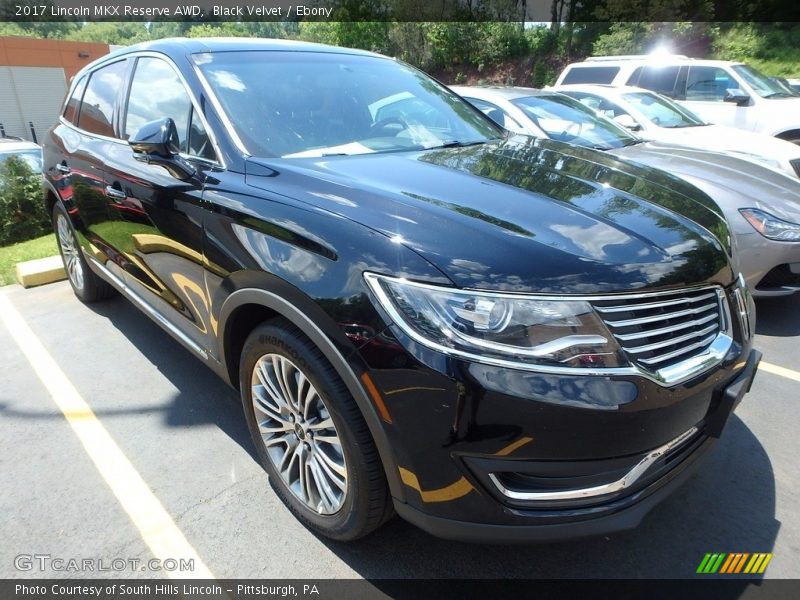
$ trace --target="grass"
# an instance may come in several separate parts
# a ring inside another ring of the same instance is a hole
[[[15,265],[20,262],[51,256],[58,254],[58,249],[56,243],[54,234],[50,234],[38,238],[4,247],[0,247],[0,286],[8,285],[15,282]]]

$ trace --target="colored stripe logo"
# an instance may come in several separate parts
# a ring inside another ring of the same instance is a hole
[[[695,573],[702,574],[763,574],[769,563],[773,557],[773,553],[706,553]]]

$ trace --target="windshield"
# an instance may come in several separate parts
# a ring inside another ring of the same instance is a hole
[[[24,161],[34,173],[42,173],[42,162],[41,151],[37,150],[32,150],[30,151],[20,151],[0,153],[0,164],[4,163],[8,158],[14,156]]]
[[[707,125],[704,121],[693,113],[670,100],[650,93],[641,92],[623,93],[623,98],[640,112],[655,125],[666,128],[676,128],[691,127]]]
[[[523,96],[510,101],[518,107],[551,139],[593,148],[606,150],[630,145],[640,142],[639,138],[627,132],[624,128],[605,118],[598,115],[591,109],[572,98],[562,95]]]
[[[731,68],[760,96],[766,98],[780,98],[793,97],[793,94],[789,93],[781,84],[770,79],[751,67],[746,65],[735,65]]]
[[[475,144],[503,137],[503,131],[457,96],[419,71],[396,61],[379,57],[313,52],[244,51],[197,54],[195,60],[219,99],[235,131],[250,154],[263,156],[306,157],[359,154]]]

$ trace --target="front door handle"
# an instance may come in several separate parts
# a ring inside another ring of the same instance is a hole
[[[105,191],[107,196],[111,198],[118,199],[126,199],[127,197],[126,193],[119,189],[112,186],[106,186]]]
[[[67,174],[71,172],[71,170],[66,164],[62,163],[56,165],[56,169],[61,172]]]

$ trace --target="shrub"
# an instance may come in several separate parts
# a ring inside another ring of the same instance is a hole
[[[552,85],[557,77],[557,73],[543,61],[537,60],[533,66],[531,76],[531,82],[533,87],[538,88],[542,88],[548,85]]]
[[[49,232],[51,228],[49,217],[46,213],[42,200],[41,175],[33,171],[24,160],[12,156],[0,164],[0,247],[38,237]]]

